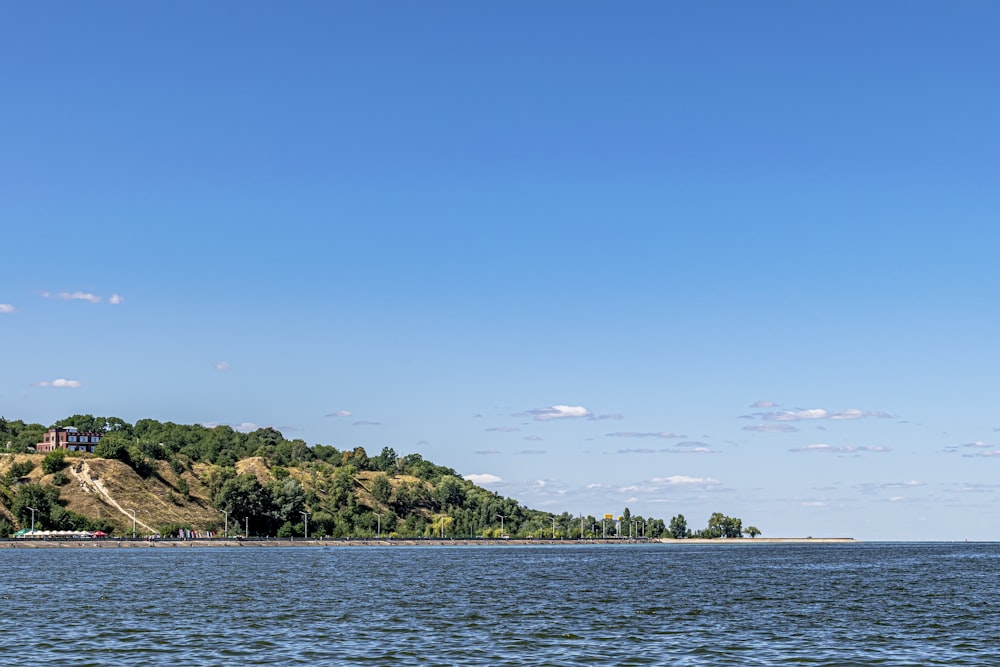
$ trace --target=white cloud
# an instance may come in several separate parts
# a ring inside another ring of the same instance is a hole
[[[352,426],[381,426],[382,424],[381,422],[373,421],[357,421],[352,423]]]
[[[219,371],[225,371],[230,368],[230,364],[225,361],[221,361],[214,364],[214,368]]]
[[[34,386],[42,387],[61,388],[78,388],[82,386],[82,382],[75,380],[69,380],[60,378],[52,381],[44,381],[36,383]]]
[[[529,435],[523,437],[523,440],[528,441],[539,442],[545,440],[541,437],[536,435]]]
[[[15,311],[13,304],[4,304],[0,303],[0,314],[9,314]]]
[[[477,485],[482,486],[499,484],[503,481],[499,476],[487,473],[482,473],[478,474],[473,474],[465,475],[463,478]]]
[[[327,413],[324,417],[347,417],[352,416],[352,412],[348,410],[338,410],[338,411]]]
[[[515,427],[500,426],[502,427],[492,427],[484,429],[487,432],[499,432],[504,433],[519,432],[521,428]]]
[[[584,418],[592,416],[592,412],[583,406],[554,405],[550,407],[536,408],[515,416],[531,416],[537,421],[546,421],[558,419],[573,418]]]
[[[773,401],[767,400],[760,400],[750,405],[749,407],[754,408],[767,408],[778,407],[779,404]]]
[[[124,302],[124,298],[118,294],[113,294],[109,299],[109,303],[113,305],[117,305]]]

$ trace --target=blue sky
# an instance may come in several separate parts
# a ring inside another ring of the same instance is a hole
[[[23,3],[4,6],[0,31],[0,226],[4,247],[0,291],[0,415],[48,424],[75,413],[254,428],[268,425],[313,444],[416,452],[534,508],[590,514],[630,511],[667,519],[680,512],[697,528],[715,511],[737,516],[771,536],[852,536],[864,539],[998,539],[1000,432],[996,304],[1000,155],[1000,8],[994,2],[919,2],[520,3],[170,3]]]

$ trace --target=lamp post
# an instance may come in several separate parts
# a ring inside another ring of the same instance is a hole
[[[249,516],[245,517],[245,539],[248,539],[249,535],[248,526]]]
[[[137,525],[136,515],[136,511],[135,509],[131,509],[132,516],[133,520],[133,539],[136,539],[137,534],[136,523]]]
[[[224,536],[227,540],[228,538],[228,517],[230,512],[225,510],[224,509],[225,519],[225,531]]]
[[[553,540],[557,539],[556,538],[556,520],[554,516],[552,519]]]
[[[304,515],[305,523],[304,531],[305,535],[305,539],[308,540],[308,515],[309,513],[305,511],[300,511],[300,514]]]
[[[32,507],[27,507],[31,512],[31,531],[32,535],[34,533],[35,525],[35,515],[36,509]]]
[[[504,534],[504,523],[505,515],[502,515],[498,514],[497,517],[501,519],[501,539],[503,538]]]

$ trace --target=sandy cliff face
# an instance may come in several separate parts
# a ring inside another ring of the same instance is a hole
[[[129,466],[119,461],[106,459],[67,457],[67,465],[62,472],[69,481],[57,487],[66,509],[92,519],[101,518],[112,521],[116,526],[115,534],[132,533],[133,509],[138,530],[144,533],[155,532],[159,526],[171,523],[186,523],[200,527],[222,522],[222,514],[212,508],[207,489],[192,471],[185,470],[181,474],[188,486],[189,494],[186,499],[178,488],[178,477],[166,462],[156,462],[153,474],[146,478],[141,477]],[[16,461],[32,461],[37,465],[29,474],[12,482],[10,492],[15,492],[18,485],[26,483],[38,483],[55,486],[54,474],[44,474],[41,468],[42,454],[22,454],[15,457],[0,457],[0,476]],[[5,508],[0,508],[0,513],[14,521]]]

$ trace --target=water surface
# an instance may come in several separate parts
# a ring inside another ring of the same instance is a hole
[[[0,549],[0,654],[21,664],[98,665],[368,664],[477,665],[1000,665],[999,544],[843,544],[835,545],[733,545],[231,548],[170,549]]]

